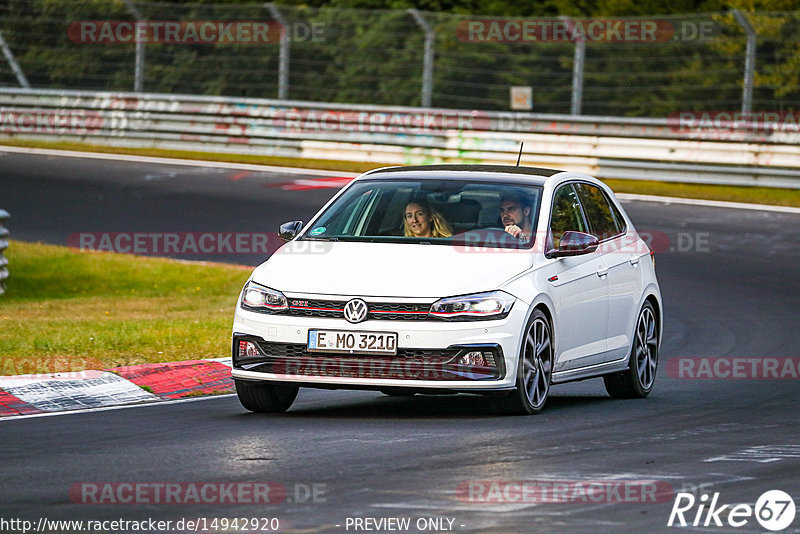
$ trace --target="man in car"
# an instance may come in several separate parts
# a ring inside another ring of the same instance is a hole
[[[504,193],[499,206],[500,215],[505,231],[511,235],[527,242],[531,237],[532,233],[531,222],[531,202],[524,194],[515,192]]]

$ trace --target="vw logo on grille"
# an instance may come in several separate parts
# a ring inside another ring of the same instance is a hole
[[[368,310],[366,302],[360,299],[353,299],[348,301],[344,308],[344,316],[346,320],[352,323],[357,323],[366,319]]]

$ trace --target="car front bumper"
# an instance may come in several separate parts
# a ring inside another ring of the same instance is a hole
[[[352,324],[341,318],[303,317],[257,313],[237,307],[234,320],[232,341],[233,363],[232,377],[237,380],[292,383],[310,387],[353,389],[376,389],[401,388],[475,392],[507,390],[514,388],[519,349],[520,337],[525,319],[525,311],[519,301],[505,319],[485,321],[393,320],[373,320]],[[398,355],[331,354],[306,351],[309,329],[369,332],[396,332],[398,336]],[[481,353],[486,365],[472,366],[461,363],[461,358],[469,353]],[[248,341],[258,348],[258,355],[241,357],[239,348],[241,341]]]

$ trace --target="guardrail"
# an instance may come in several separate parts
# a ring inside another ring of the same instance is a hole
[[[0,89],[0,136],[35,139],[76,141],[114,146],[158,148],[401,164],[456,162],[514,163],[520,142],[524,142],[523,163],[578,170],[602,177],[800,188],[800,132],[772,124],[750,129],[724,123],[711,128],[685,127],[669,119],[620,118],[338,104],[180,95],[13,89]]]
[[[10,218],[9,213],[4,210],[0,209],[0,295],[4,294],[5,290],[5,280],[9,277],[8,265],[8,261],[3,252],[9,247],[8,238],[10,234],[9,230],[4,225],[5,221]]]

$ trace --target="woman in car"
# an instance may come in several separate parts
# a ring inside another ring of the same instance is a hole
[[[404,213],[404,235],[407,237],[450,237],[453,235],[450,227],[443,217],[426,202],[423,200],[415,200],[407,204]]]

